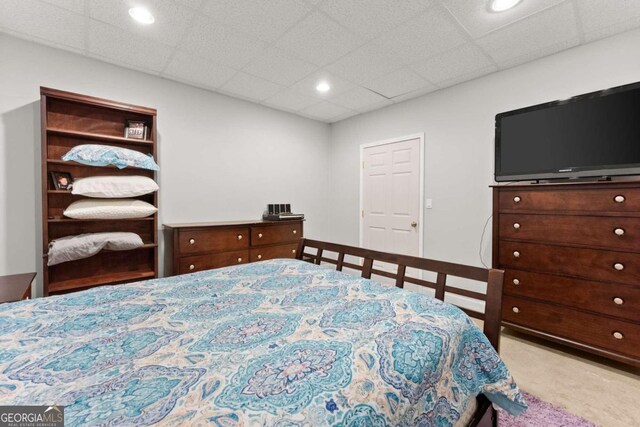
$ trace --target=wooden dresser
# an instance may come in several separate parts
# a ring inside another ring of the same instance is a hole
[[[503,305],[503,324],[516,330],[564,344],[636,366],[640,366],[640,181],[615,181],[609,182],[494,186],[493,191],[493,267],[505,269],[505,279]]]
[[[172,275],[175,275],[276,258],[294,258],[298,242],[303,236],[303,220],[285,221],[259,221],[252,221],[170,224],[164,224],[165,230],[165,249],[172,256]]]

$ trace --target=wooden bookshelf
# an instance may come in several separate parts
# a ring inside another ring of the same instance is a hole
[[[156,173],[150,170],[128,167],[122,170],[112,166],[98,167],[62,161],[62,157],[73,147],[83,144],[112,145],[150,154],[157,160],[157,113],[155,109],[127,104],[64,91],[41,87],[42,189],[43,269],[43,284],[45,296],[57,293],[64,293],[96,286],[117,284],[157,277],[158,271],[158,252],[157,213],[147,218],[114,220],[80,220],[63,217],[63,211],[72,202],[83,198],[64,190],[56,190],[50,177],[50,172],[69,172],[74,179],[91,176],[110,175],[140,175],[156,179]],[[92,257],[47,267],[48,246],[52,240],[71,235],[111,231],[134,232],[142,238],[144,246],[128,251],[103,251]],[[149,129],[148,138],[143,140],[123,137],[127,120],[144,121]],[[157,193],[136,197],[157,207]]]

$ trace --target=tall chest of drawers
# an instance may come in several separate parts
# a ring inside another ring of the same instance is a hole
[[[621,181],[615,182],[494,186],[493,191],[493,267],[506,270],[503,301],[503,324],[513,329],[564,344],[636,366],[640,366],[640,181]]]
[[[298,243],[303,236],[303,221],[298,219],[293,221],[248,221],[172,224],[164,224],[165,230],[165,249],[172,259],[171,274],[175,275],[276,258],[294,258]]]

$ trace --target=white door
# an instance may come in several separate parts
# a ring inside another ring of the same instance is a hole
[[[378,145],[367,146],[362,149],[363,166],[362,173],[362,206],[361,219],[362,245],[366,248],[388,252],[417,256],[421,256],[421,183],[422,179],[421,168],[421,137],[408,138]]]

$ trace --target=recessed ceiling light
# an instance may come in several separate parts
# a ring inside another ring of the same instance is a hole
[[[490,0],[489,5],[489,10],[493,12],[502,12],[510,9],[514,7],[519,4],[522,0]]]
[[[323,93],[328,92],[331,88],[329,84],[325,81],[320,81],[316,87],[316,89],[317,91]]]
[[[155,22],[155,18],[146,8],[142,7],[134,7],[129,10],[129,15],[135,20],[140,23],[145,25],[149,25]]]

